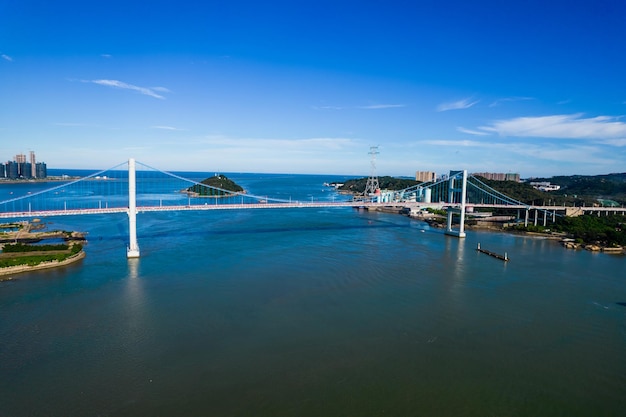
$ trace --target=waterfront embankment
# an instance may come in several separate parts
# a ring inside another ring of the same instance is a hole
[[[86,257],[85,253],[82,249],[78,254],[73,255],[62,261],[53,261],[43,262],[36,265],[19,265],[0,268],[0,281],[11,280],[13,276],[21,273],[60,267],[68,265],[79,261]]]
[[[36,219],[30,222],[24,221],[14,223],[0,224],[0,230],[7,230],[0,233],[0,258],[2,262],[0,268],[0,281],[10,279],[14,275],[31,271],[61,267],[79,261],[85,257],[83,246],[85,239],[85,233],[73,231],[62,231],[58,230],[44,231],[45,225]],[[33,243],[57,239],[65,240],[65,244],[55,245],[33,245]]]

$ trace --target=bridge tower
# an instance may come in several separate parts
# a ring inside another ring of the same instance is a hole
[[[379,182],[378,177],[376,173],[376,155],[379,154],[378,150],[378,146],[371,146],[369,153],[371,156],[371,168],[370,175],[367,181],[364,193],[365,196],[374,195],[379,191]]]
[[[131,157],[128,162],[128,178],[129,200],[128,217],[129,215],[129,245],[127,249],[127,258],[138,258],[140,254],[137,238],[136,227],[136,216],[137,212],[136,205],[136,177],[135,160]]]
[[[450,176],[449,183],[449,194],[448,203],[455,204],[455,197],[460,191],[460,206],[457,208],[448,207],[447,214],[447,221],[446,234],[462,238],[466,237],[466,234],[464,230],[466,202],[467,176],[467,170],[463,170],[462,172],[460,188],[455,186],[459,179],[459,173]],[[452,222],[454,214],[458,214],[460,218],[459,223],[459,229],[457,230],[452,229]]]

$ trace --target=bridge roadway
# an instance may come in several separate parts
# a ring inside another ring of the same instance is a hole
[[[267,203],[231,204],[211,204],[189,205],[169,205],[147,206],[137,206],[137,212],[185,211],[220,210],[245,209],[277,209],[300,208],[316,208],[359,207],[376,207],[389,206],[389,203],[377,203],[349,201],[351,202],[301,202]],[[37,217],[100,214],[127,213],[129,207],[107,207],[105,208],[77,209],[49,210],[36,211],[4,212],[0,213],[0,218],[12,218]]]
[[[404,202],[389,203],[366,202],[351,201],[347,202],[295,202],[273,203],[225,204],[174,205],[137,206],[137,212],[184,211],[249,209],[278,209],[301,208],[327,208],[350,207],[356,208],[401,207],[418,209],[425,208],[443,209],[451,207],[456,208],[460,207],[459,203],[452,204],[443,202],[438,203]],[[587,207],[553,206],[504,205],[492,204],[477,204],[467,203],[465,208],[474,208],[534,210],[552,212],[564,212],[568,215],[590,214],[597,213],[605,215],[612,214],[619,214],[626,215],[626,207]],[[128,212],[128,207],[108,207],[100,208],[49,210],[10,212],[0,212],[0,218],[15,218],[61,216],[124,213]]]

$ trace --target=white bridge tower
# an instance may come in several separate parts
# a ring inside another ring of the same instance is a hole
[[[458,173],[450,176],[449,183],[449,194],[448,203],[455,204],[455,197],[460,191],[460,206],[457,208],[449,207],[447,211],[447,221],[446,234],[462,238],[466,237],[466,234],[464,230],[466,203],[467,175],[467,170],[463,170],[462,173]],[[452,222],[454,214],[458,214],[460,218],[459,223],[459,230],[452,229]],[[455,182],[458,181],[459,174],[462,174],[461,181],[461,188],[455,187]]]
[[[135,160],[131,157],[128,162],[128,178],[129,200],[128,214],[129,220],[129,245],[127,249],[127,258],[137,258],[140,256],[140,252],[137,240],[136,223],[136,216],[137,212],[136,205],[136,177]]]

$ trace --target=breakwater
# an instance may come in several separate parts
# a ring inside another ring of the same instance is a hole
[[[506,262],[507,261],[509,261],[508,255],[506,252],[502,255],[482,248],[481,247],[479,242],[476,250],[481,253],[487,254],[488,255]]]

